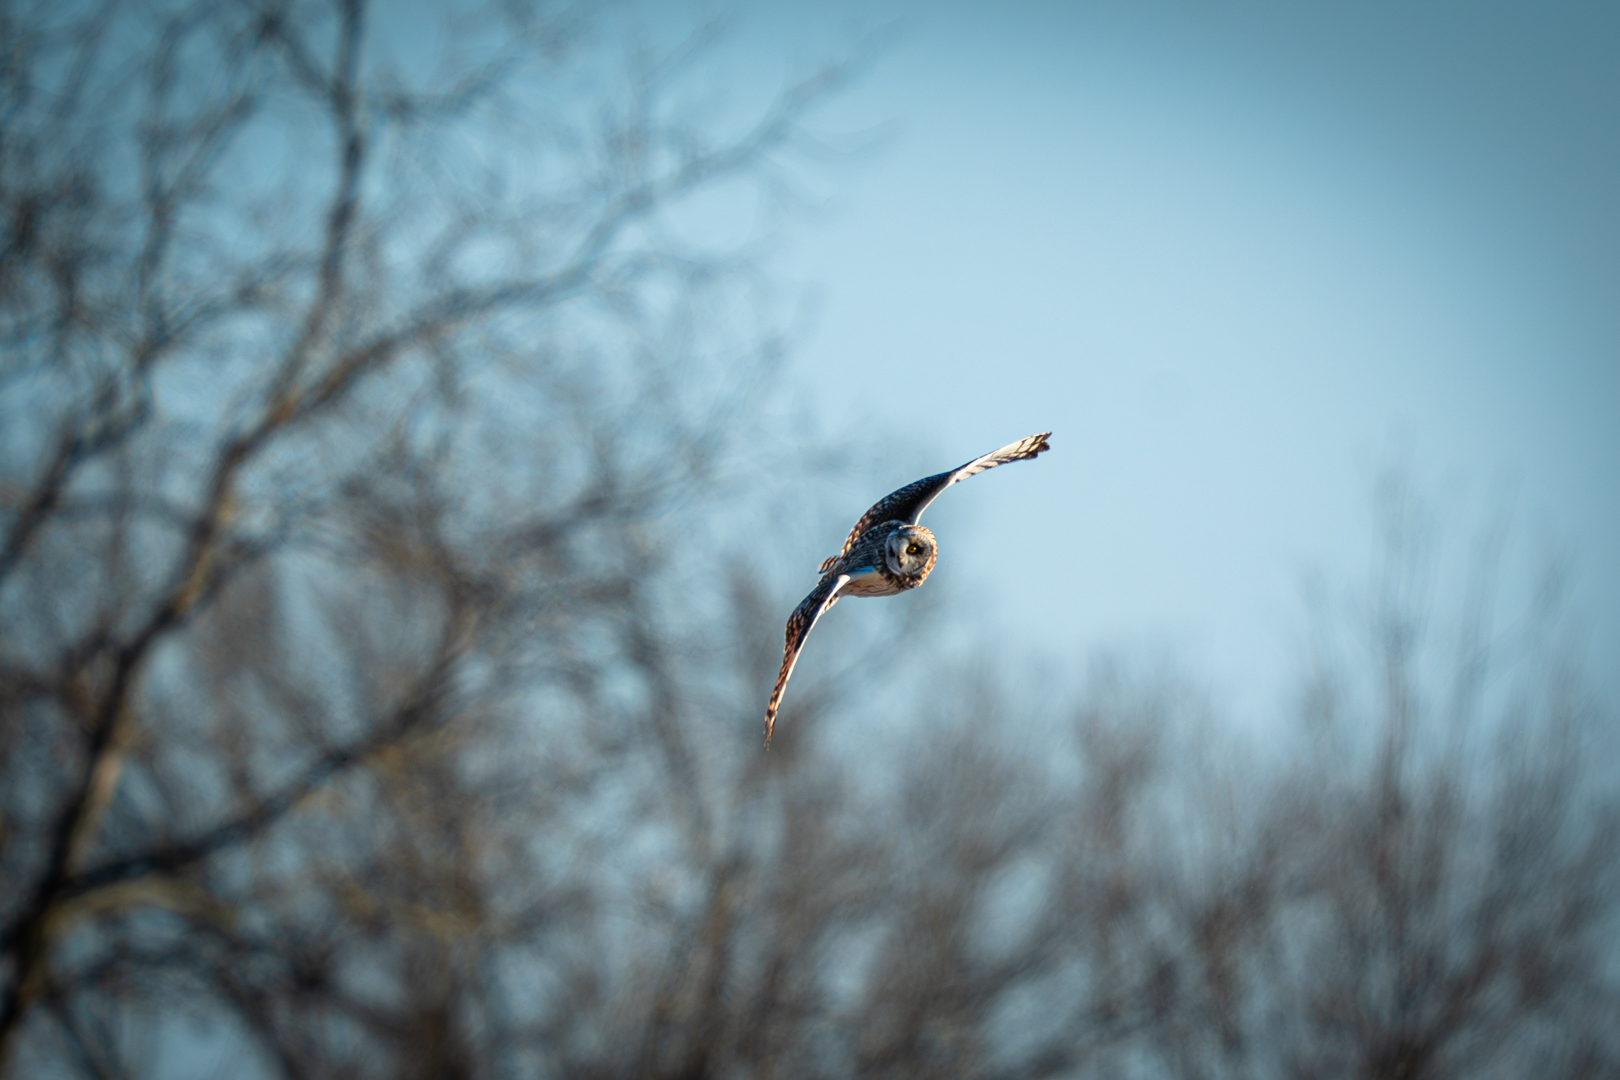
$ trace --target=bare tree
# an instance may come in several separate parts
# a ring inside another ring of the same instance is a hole
[[[578,899],[596,836],[547,830],[561,803],[606,798],[636,742],[653,732],[693,831],[707,820],[691,750],[667,720],[675,643],[658,618],[683,554],[668,551],[669,516],[723,477],[727,448],[745,437],[776,344],[766,323],[750,324],[748,256],[684,242],[678,218],[689,196],[744,181],[769,199],[806,113],[847,70],[819,70],[745,116],[720,114],[706,127],[681,95],[706,33],[604,65],[622,39],[606,14],[526,3],[430,13],[333,3],[6,5],[0,141],[0,323],[7,450],[0,579],[4,808],[0,1062],[16,1075],[56,1056],[96,1075],[126,1072],[126,1031],[184,1006],[254,1037],[263,1067],[292,1074],[454,1072],[517,1054],[534,994],[507,986],[514,955],[539,948]]]
[[[1068,724],[1025,713],[989,681],[969,682],[922,706],[931,736],[895,767],[895,783],[868,786],[843,775],[840,760],[796,757],[769,785],[741,788],[752,826],[731,834],[727,853],[654,910],[624,978],[604,981],[594,961],[579,974],[581,1014],[607,1017],[620,1035],[574,1048],[561,1071],[631,1076],[1295,1076],[1442,1077],[1527,1074],[1615,1076],[1620,995],[1614,972],[1620,809],[1603,783],[1596,713],[1566,670],[1535,655],[1552,634],[1539,619],[1518,624],[1529,653],[1465,616],[1455,664],[1440,649],[1441,616],[1411,584],[1423,561],[1394,542],[1363,633],[1365,659],[1324,660],[1307,700],[1314,747],[1259,756],[1210,726],[1198,694],[1165,673],[1100,668]],[[593,958],[609,952],[605,927]]]

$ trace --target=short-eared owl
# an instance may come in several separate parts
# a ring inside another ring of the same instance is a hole
[[[888,495],[868,510],[853,527],[839,554],[823,561],[818,584],[794,611],[787,623],[782,665],[766,712],[764,744],[768,750],[782,696],[804,643],[819,618],[843,596],[888,596],[921,586],[935,566],[939,549],[933,532],[917,523],[922,513],[938,495],[954,483],[1001,464],[1033,458],[1048,449],[1048,431],[1019,440],[956,468],[916,481]]]

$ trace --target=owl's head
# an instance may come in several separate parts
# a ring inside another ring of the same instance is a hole
[[[903,524],[894,530],[887,539],[886,560],[889,570],[896,575],[907,577],[926,573],[931,570],[937,557],[937,543],[933,533],[928,529],[919,525]]]

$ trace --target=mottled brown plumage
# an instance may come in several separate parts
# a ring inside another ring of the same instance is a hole
[[[786,630],[782,665],[767,708],[764,745],[769,748],[780,701],[804,643],[818,619],[844,596],[887,596],[920,586],[932,571],[938,559],[938,544],[933,532],[917,524],[921,514],[936,497],[952,484],[1000,464],[1033,458],[1048,448],[1049,432],[1031,436],[975,459],[955,469],[919,480],[892,493],[867,510],[851,531],[840,553],[825,560],[820,567],[821,579],[790,616]]]

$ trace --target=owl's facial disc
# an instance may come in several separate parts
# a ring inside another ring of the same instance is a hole
[[[918,573],[928,564],[933,548],[933,538],[919,527],[906,527],[896,531],[887,541],[886,560],[890,570],[899,575],[912,575]]]

